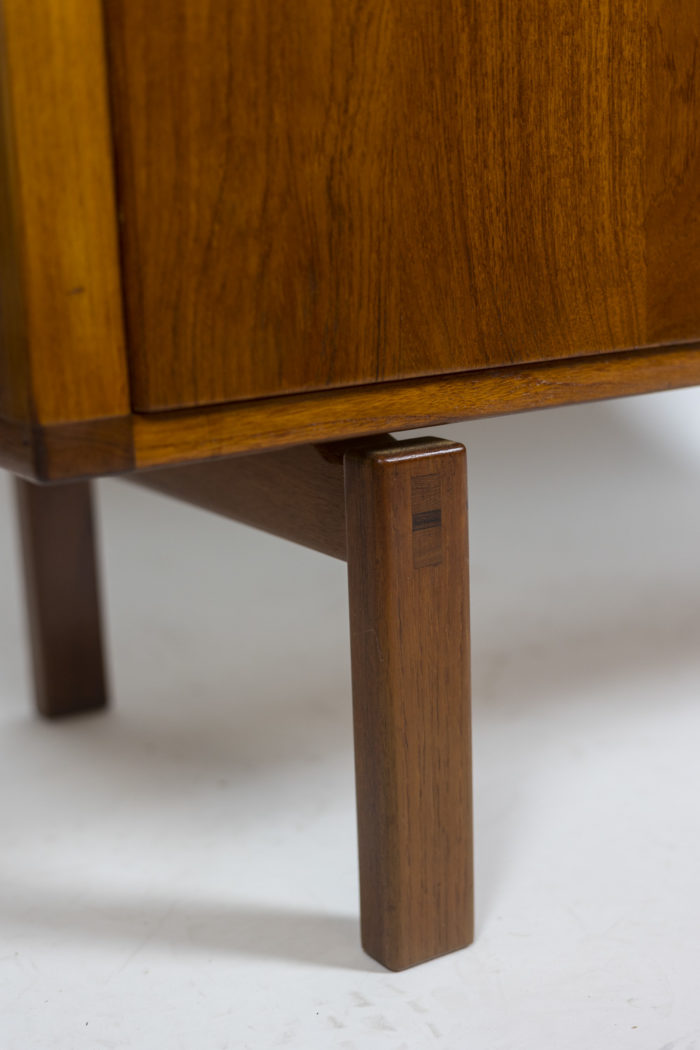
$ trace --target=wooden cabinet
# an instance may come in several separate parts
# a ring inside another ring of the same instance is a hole
[[[700,105],[697,64],[700,18],[695,0],[533,0],[488,4],[459,0],[351,0],[286,4],[265,0],[3,0],[0,141],[0,456],[30,476],[54,478],[148,466],[695,382],[700,374]]]
[[[463,447],[433,439],[396,443],[388,431],[700,383],[700,8],[695,0],[110,0],[0,0],[0,465],[17,473],[38,705],[49,717],[105,705],[89,485],[83,479],[120,471],[158,489],[348,560],[364,944],[384,964],[398,969],[466,944],[472,935],[466,495]]]

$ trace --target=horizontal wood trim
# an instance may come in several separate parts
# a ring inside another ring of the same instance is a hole
[[[35,476],[39,481],[62,480],[123,473],[133,468],[133,448],[132,419],[129,415],[46,427],[35,427]]]
[[[0,419],[0,467],[29,480],[40,482],[65,481],[127,472],[133,468],[132,416],[124,416],[88,421],[72,424],[59,424],[45,427]]]
[[[687,346],[611,354],[590,358],[480,371],[427,379],[372,385],[305,395],[294,395],[208,409],[134,416],[134,465],[136,469],[301,444],[331,441],[386,431],[396,431],[544,408],[606,399],[700,384],[700,343]]]
[[[45,481],[121,473],[296,446],[345,440],[390,431],[399,431],[526,411],[700,385],[700,343],[468,373],[244,402],[223,407],[93,420],[82,423],[30,428],[0,420],[0,466]]]

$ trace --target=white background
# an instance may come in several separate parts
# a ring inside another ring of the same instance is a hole
[[[478,940],[467,950],[401,974],[388,974],[359,948],[345,565],[113,480],[98,485],[113,702],[110,713],[47,724],[31,714],[11,489],[6,475],[0,485],[0,1050],[123,1048],[363,1050],[536,1050],[691,1050],[700,1044],[700,394],[680,392],[435,429],[466,443],[469,457]]]

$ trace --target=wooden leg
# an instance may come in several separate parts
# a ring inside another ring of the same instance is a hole
[[[89,482],[42,487],[17,478],[17,498],[23,555],[26,594],[37,708],[45,717],[55,717],[103,707],[106,701],[91,495]]]
[[[363,946],[367,952],[390,969],[398,970],[470,944],[473,937],[473,912],[466,467],[464,447],[436,438],[349,451],[345,456],[346,508]]]

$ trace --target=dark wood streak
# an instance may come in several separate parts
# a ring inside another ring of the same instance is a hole
[[[438,508],[432,510],[412,513],[412,526],[414,532],[442,525],[441,524],[441,510]]]

